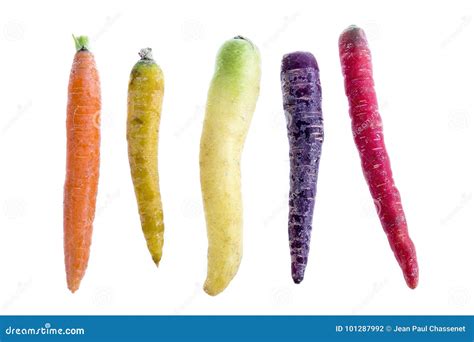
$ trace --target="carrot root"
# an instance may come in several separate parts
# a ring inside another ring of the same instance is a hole
[[[359,153],[364,175],[377,208],[379,218],[386,234],[390,245],[401,268],[407,285],[413,289],[418,285],[418,268],[415,247],[408,233],[407,223],[402,205],[400,194],[395,185],[390,164],[389,156],[385,147],[382,122],[378,107],[372,71],[371,54],[364,31],[356,26],[349,26],[341,35],[339,41],[339,50],[343,75],[345,83],[345,90],[349,103],[349,111],[352,122],[353,137]]]
[[[88,264],[94,219],[99,173],[100,139],[100,112],[101,106],[99,78],[93,55],[88,50],[86,37],[74,38],[77,51],[75,55],[69,79],[66,127],[67,131],[67,149],[66,176],[64,188],[64,242],[65,264],[68,287],[72,293],[78,290]]]

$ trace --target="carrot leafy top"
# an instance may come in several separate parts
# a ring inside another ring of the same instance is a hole
[[[77,37],[73,35],[73,38],[75,43],[76,51],[87,50],[89,50],[89,38],[86,36],[79,36]]]

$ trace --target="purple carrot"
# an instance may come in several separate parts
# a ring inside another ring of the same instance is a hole
[[[319,70],[316,60],[312,54],[307,52],[294,52],[283,57],[281,71],[281,81],[283,96],[283,105],[287,122],[287,129],[290,148],[290,180],[288,225],[291,260],[291,269],[293,281],[298,284],[303,280],[309,252],[316,188],[322,144],[324,136],[323,129],[323,121],[321,105],[321,89],[319,75]]]

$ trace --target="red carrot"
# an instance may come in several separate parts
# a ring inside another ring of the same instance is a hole
[[[345,91],[349,101],[349,111],[352,122],[352,128],[354,139],[360,155],[364,175],[369,187],[373,199],[378,210],[378,215],[391,247],[402,270],[407,284],[412,289],[416,287],[418,282],[418,266],[414,244],[409,237],[405,215],[402,207],[400,195],[394,183],[388,154],[385,147],[383,135],[382,122],[379,112],[372,73],[371,54],[364,31],[356,26],[350,26],[341,35],[339,39],[339,52],[345,84]]]

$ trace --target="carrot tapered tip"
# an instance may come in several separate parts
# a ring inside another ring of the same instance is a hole
[[[419,278],[418,273],[418,268],[414,268],[410,273],[406,274],[404,274],[404,277],[407,285],[410,289],[414,289],[417,287]]]
[[[204,292],[210,296],[216,296],[222,292],[225,288],[226,287],[217,289],[212,286],[209,285],[206,281],[203,287]]]
[[[305,272],[306,265],[294,264],[292,264],[292,278],[295,284],[299,284],[303,281]]]
[[[86,36],[81,36],[75,37],[77,36],[72,35],[75,43],[76,51],[90,50],[89,49],[89,38]]]
[[[418,276],[414,276],[404,275],[407,286],[411,289],[415,289],[417,287],[418,283]]]
[[[415,279],[407,280],[407,284],[410,289],[415,289],[417,287],[418,283],[418,279],[416,277]]]
[[[153,256],[152,254],[152,259],[156,266],[156,267],[160,267],[159,266],[161,259],[161,254],[157,255],[159,254],[154,254]]]
[[[292,277],[295,284],[300,284],[303,280],[304,279],[303,276],[297,277],[298,276],[294,276]]]
[[[75,281],[69,281],[68,279],[68,288],[73,295],[79,288],[80,286],[80,280],[79,282]]]
[[[70,265],[68,265],[66,271],[66,277],[67,287],[70,291],[70,292],[74,294],[80,287],[83,278],[85,273],[85,268],[81,269],[71,269]]]

